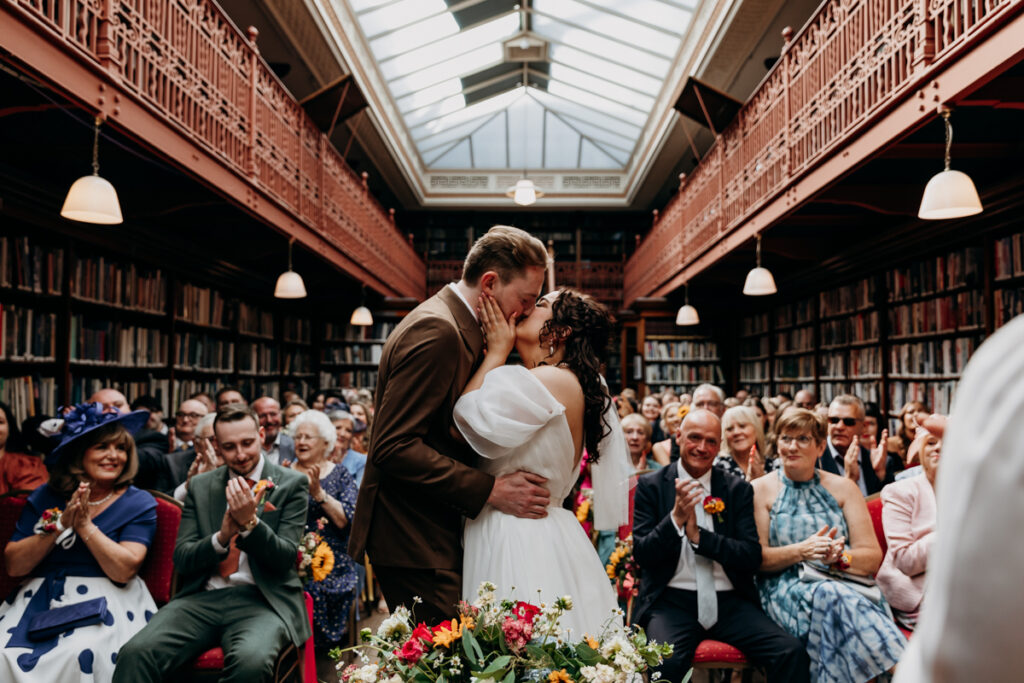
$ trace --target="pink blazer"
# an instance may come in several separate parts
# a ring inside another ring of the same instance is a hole
[[[876,576],[877,581],[886,598],[894,609],[908,613],[915,612],[920,606],[923,594],[928,557],[934,538],[936,518],[936,507],[934,489],[923,474],[887,485],[881,492],[883,525],[888,546],[886,554]]]

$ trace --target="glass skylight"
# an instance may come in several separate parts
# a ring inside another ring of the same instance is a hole
[[[638,140],[649,119],[699,0],[518,0],[408,0],[336,0],[348,2],[426,169],[461,170],[472,169],[525,171],[549,169],[623,170],[629,163]],[[507,61],[505,42],[522,49],[539,43],[540,50],[531,61]]]

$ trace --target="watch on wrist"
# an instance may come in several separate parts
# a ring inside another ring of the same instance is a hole
[[[242,530],[246,532],[252,531],[257,525],[259,520],[255,515],[252,519],[242,526]]]

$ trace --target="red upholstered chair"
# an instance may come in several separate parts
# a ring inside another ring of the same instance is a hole
[[[19,518],[26,502],[21,496],[6,495],[0,498],[0,551],[5,546],[12,536]],[[22,583],[25,577],[9,577],[0,552],[0,600],[6,597]]]
[[[876,536],[884,556],[887,551],[887,543],[884,532],[882,518],[882,501],[879,495],[875,494],[867,499],[867,507],[869,512]]]
[[[182,515],[182,504],[172,497],[157,491],[149,491],[157,501],[157,520],[156,531],[147,556],[139,573],[158,606],[162,606],[169,601],[174,592],[175,573],[173,563],[173,554]]]
[[[743,680],[747,681],[752,679],[753,670],[744,654],[738,649],[724,642],[709,639],[703,641],[698,645],[692,661],[692,668],[697,669],[720,669],[743,670]]]

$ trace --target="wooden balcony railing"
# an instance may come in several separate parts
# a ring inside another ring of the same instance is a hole
[[[386,294],[422,298],[426,288],[426,267],[394,224],[393,218],[368,192],[364,178],[358,178],[258,54],[255,28],[245,37],[213,0],[5,0],[0,15],[0,46],[7,31],[29,28],[112,84],[114,92],[98,100],[110,106],[110,100],[125,96],[144,106],[147,112],[172,125],[184,138],[244,180],[248,187],[281,209],[284,220],[267,222],[295,222],[316,234],[342,255],[332,255],[324,244],[309,245],[344,267],[354,276]],[[117,123],[143,138],[126,117]],[[252,208],[256,202],[250,197],[234,197]],[[289,233],[294,225],[277,225]],[[21,21],[19,27],[8,16]]]
[[[739,228],[769,202],[779,199],[802,177],[898,103],[906,99],[941,66],[970,49],[974,41],[992,27],[1023,10],[1023,0],[831,0],[823,4],[812,19],[786,47],[781,57],[737,116],[689,176],[682,179],[680,191],[658,215],[654,225],[625,266],[624,301],[627,305],[638,297],[666,293],[659,290],[722,239]]]

